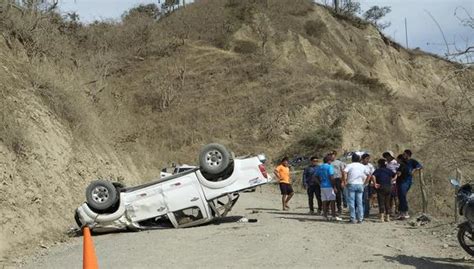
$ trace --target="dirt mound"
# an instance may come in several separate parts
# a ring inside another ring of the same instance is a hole
[[[370,25],[347,19],[336,18],[331,11],[302,0],[296,4],[292,1],[275,1],[265,5],[249,1],[200,1],[157,21],[147,16],[133,16],[119,23],[100,22],[85,26],[73,20],[63,19],[54,14],[20,13],[14,8],[4,10],[0,25],[4,38],[0,43],[0,77],[2,126],[0,130],[0,201],[2,218],[0,234],[9,234],[3,249],[21,246],[36,247],[24,243],[62,238],[67,226],[73,224],[73,209],[84,200],[83,192],[88,182],[97,177],[121,181],[128,185],[158,176],[160,168],[172,162],[195,163],[197,150],[204,144],[213,141],[226,144],[238,154],[266,152],[273,160],[287,154],[320,154],[329,148],[348,149],[367,149],[377,155],[388,148],[396,152],[410,147],[425,165],[431,200],[430,211],[442,214],[449,212],[452,198],[447,192],[448,185],[446,177],[454,166],[464,167],[472,161],[472,105],[466,108],[466,101],[473,103],[472,70],[422,53],[405,50],[390,41]],[[463,134],[448,143],[449,127],[456,123],[456,133]],[[454,152],[462,152],[456,163],[441,158]],[[418,188],[414,187],[411,198],[417,211]]]

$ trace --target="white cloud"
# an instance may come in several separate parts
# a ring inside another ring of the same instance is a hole
[[[465,39],[468,39],[472,45],[474,38],[474,29],[469,28],[461,25],[460,21],[453,15],[457,7],[463,7],[473,16],[474,1],[468,0],[420,0],[416,1],[400,0],[361,0],[361,5],[364,11],[374,5],[385,6],[391,6],[392,12],[386,16],[385,20],[389,21],[393,24],[383,32],[392,37],[397,41],[404,45],[405,43],[405,29],[404,20],[407,19],[409,48],[419,47],[426,51],[442,54],[446,52],[446,47],[441,32],[429,14],[430,13],[439,24],[449,44],[456,42],[459,47],[466,47]],[[450,46],[451,50],[455,48]]]

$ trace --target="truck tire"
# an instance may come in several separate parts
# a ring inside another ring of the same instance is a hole
[[[222,145],[216,143],[212,143],[207,145],[203,147],[199,155],[199,162],[200,168],[205,174],[212,175],[217,175],[222,173],[227,170],[229,166],[232,162],[232,156],[230,152]]]
[[[102,180],[97,180],[90,183],[86,190],[86,200],[88,205],[91,209],[97,213],[101,213],[106,212],[113,208],[115,204],[116,205],[119,198],[118,192],[116,187],[110,182]]]
[[[79,215],[76,209],[74,216],[75,221],[77,225],[81,230],[82,228],[82,222],[80,220]]]

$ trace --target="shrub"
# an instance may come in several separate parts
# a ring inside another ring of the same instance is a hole
[[[391,12],[391,8],[387,6],[380,7],[376,5],[367,10],[363,15],[363,18],[368,21],[372,23],[380,30],[382,30],[390,26],[392,24],[389,22],[379,22],[381,18],[383,18],[387,14]]]
[[[307,20],[304,26],[305,31],[309,36],[318,37],[319,37],[328,30],[326,25],[321,21],[309,20],[308,22]]]
[[[340,130],[327,127],[329,128],[324,128],[318,129],[308,134],[297,143],[315,152],[325,152],[331,149],[338,148],[342,143],[342,134]]]
[[[375,88],[382,89],[386,89],[387,87],[386,85],[381,82],[378,78],[372,78],[360,73],[356,73],[349,79],[355,83],[366,86],[371,89],[377,89]]]
[[[123,21],[125,21],[131,18],[136,17],[147,17],[153,19],[157,19],[160,15],[160,10],[157,5],[153,3],[154,4],[150,4],[144,5],[146,4],[141,4],[125,12],[122,16]]]
[[[292,143],[284,150],[282,155],[278,156],[278,160],[279,159],[284,156],[322,156],[326,153],[330,151],[341,147],[342,143],[342,132],[341,128],[337,127],[336,124],[331,124],[334,126],[328,126],[324,128],[318,128],[303,134],[301,139],[297,140]]]
[[[238,40],[234,42],[234,46],[233,50],[238,53],[246,54],[250,54],[254,53],[259,49],[257,44],[255,42],[244,40]]]

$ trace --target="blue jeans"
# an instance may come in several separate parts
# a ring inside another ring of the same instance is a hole
[[[322,211],[322,207],[321,194],[320,186],[319,184],[317,185],[311,185],[307,186],[308,202],[309,208],[311,212],[314,212],[314,196],[316,196],[317,202],[317,207],[318,212],[321,212]]]
[[[348,197],[348,202],[350,213],[351,222],[352,221],[356,220],[362,221],[364,217],[364,210],[362,202],[363,201],[364,185],[362,184],[348,184],[347,187],[349,196]],[[357,213],[356,210],[356,204],[357,206]],[[357,214],[357,219],[356,217]]]
[[[346,209],[348,207],[348,203],[347,205],[349,199],[348,196],[349,196],[348,191],[348,189],[346,185],[343,189],[343,205]]]
[[[411,186],[411,182],[407,181],[406,181],[399,184],[397,185],[398,189],[399,207],[399,211],[402,212],[408,212],[409,208],[408,209],[407,193]]]
[[[408,178],[407,181],[408,187],[407,188],[407,192],[408,192],[412,185],[412,181],[413,182],[412,178]]]

